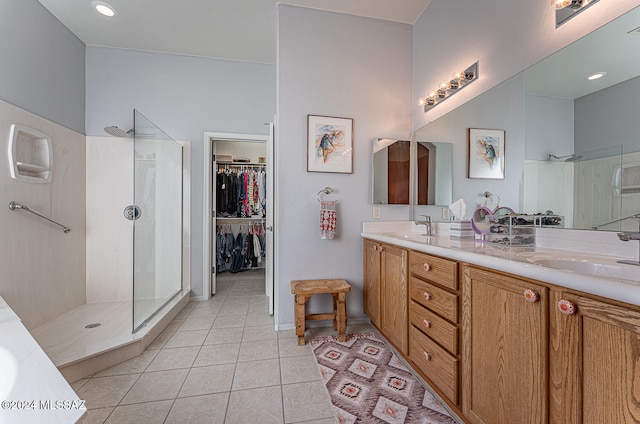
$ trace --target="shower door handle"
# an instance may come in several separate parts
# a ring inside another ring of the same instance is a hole
[[[137,206],[133,205],[126,206],[123,212],[125,218],[132,221],[139,219],[142,213],[141,209]]]

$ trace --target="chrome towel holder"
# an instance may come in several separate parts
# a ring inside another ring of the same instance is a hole
[[[317,198],[318,202],[322,202],[324,200],[321,198],[321,194],[329,195],[329,194],[333,193],[334,189],[331,187],[328,186],[318,192],[317,194]]]
[[[40,217],[63,228],[62,229],[65,234],[70,233],[71,229],[62,224],[55,221],[33,210],[26,206],[20,204],[15,201],[11,201],[9,204],[9,209],[13,211],[20,210],[24,210]]]

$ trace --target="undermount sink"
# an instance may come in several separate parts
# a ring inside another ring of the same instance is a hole
[[[621,264],[614,261],[602,260],[597,259],[593,260],[585,258],[561,258],[539,257],[534,256],[526,258],[529,262],[543,266],[562,270],[566,270],[584,274],[612,278],[628,280],[636,282],[640,282],[640,266],[625,264]]]
[[[416,233],[404,233],[406,234],[402,234],[402,238],[405,239],[418,242],[427,242],[433,238],[435,236],[431,235]]]

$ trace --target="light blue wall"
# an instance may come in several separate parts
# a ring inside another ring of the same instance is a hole
[[[481,194],[487,190],[501,197],[501,205],[511,207],[517,211],[520,207],[520,197],[524,165],[524,108],[525,102],[523,86],[523,75],[519,74],[430,123],[418,131],[420,140],[439,142],[449,142],[453,144],[453,200],[463,198],[467,206],[467,219],[469,219],[474,209],[486,200]],[[469,147],[468,142],[468,128],[484,128],[505,130],[505,179],[499,180],[467,178],[467,167]],[[416,215],[421,214],[419,207]]]
[[[361,223],[372,219],[371,188],[372,139],[377,138],[409,139],[411,135],[411,68],[412,34],[410,25],[278,4],[278,123],[276,131],[277,187],[277,210],[275,228],[278,242],[276,288],[278,294],[277,319],[281,326],[293,325],[293,303],[289,282],[294,279],[343,278],[351,283],[352,289],[347,298],[349,318],[363,317],[363,288]],[[307,114],[354,118],[353,174],[307,172]],[[319,205],[316,199],[317,192],[329,185],[336,190],[329,198],[338,200],[338,234],[334,240],[321,240],[319,229]],[[409,206],[383,206],[382,219],[409,219]],[[310,309],[331,309],[329,300],[310,299]]]
[[[551,54],[637,6],[638,0],[621,0],[614,2],[597,2],[557,29],[555,25],[555,11],[547,1],[505,0],[460,0],[456,1],[442,0],[431,0],[413,27],[414,38],[413,69],[414,80],[413,89],[413,127],[417,129],[517,74]],[[418,105],[418,101],[436,89],[440,83],[479,60],[479,79],[440,105],[425,113]]]
[[[268,127],[263,124],[274,120],[275,108],[275,65],[269,65],[168,54],[89,46],[87,50],[87,104],[86,119],[87,135],[105,136],[104,126],[115,125],[127,130],[133,127],[133,108],[137,109],[174,138],[192,143],[191,226],[191,287],[195,296],[202,295],[202,262],[203,180],[204,176],[203,135],[206,131],[259,134],[268,134]]]
[[[85,96],[85,45],[53,16],[37,0],[3,0],[1,4],[0,25],[0,99],[54,122],[80,133],[84,134]]]
[[[575,100],[575,152],[579,153],[612,146],[622,145],[625,153],[640,151],[640,121],[638,113],[640,109],[640,76]]]
[[[527,94],[525,98],[525,160],[546,160],[549,153],[558,156],[568,155],[574,153],[574,100]]]

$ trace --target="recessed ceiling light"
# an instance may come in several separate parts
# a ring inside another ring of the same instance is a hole
[[[606,74],[606,72],[597,72],[587,77],[586,79],[591,81],[599,79],[605,76]]]
[[[91,5],[101,14],[108,17],[114,17],[118,14],[114,7],[104,2],[100,1],[92,1]]]

